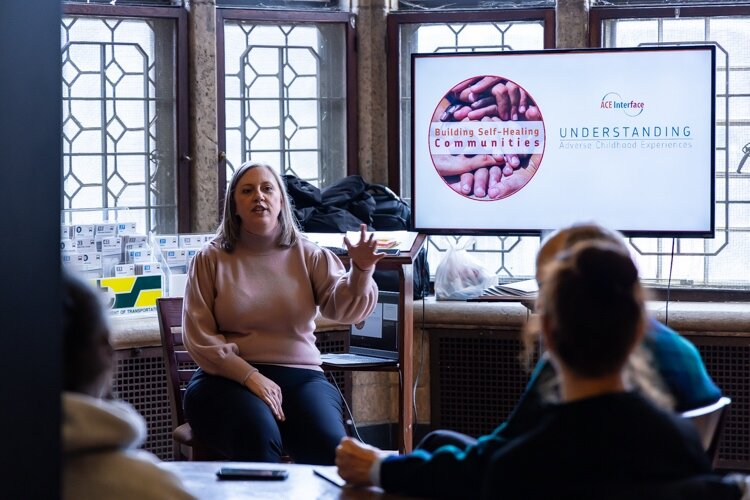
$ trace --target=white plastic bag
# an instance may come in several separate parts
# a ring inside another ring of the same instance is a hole
[[[436,269],[435,282],[435,294],[437,300],[464,300],[481,295],[486,288],[496,283],[496,276],[490,273],[466,251],[467,247],[474,243],[474,238],[468,238],[463,242],[456,245],[451,245],[445,256]]]

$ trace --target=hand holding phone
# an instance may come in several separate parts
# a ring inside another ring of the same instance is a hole
[[[257,469],[233,467],[221,467],[216,473],[218,479],[223,480],[285,480],[288,476],[288,471],[280,469]]]

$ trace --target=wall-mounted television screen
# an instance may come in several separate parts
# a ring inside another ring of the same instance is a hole
[[[578,222],[597,222],[632,236],[714,237],[715,48],[712,44],[614,49],[549,50],[529,52],[413,54],[412,63],[412,222],[415,230],[429,234],[535,234]]]

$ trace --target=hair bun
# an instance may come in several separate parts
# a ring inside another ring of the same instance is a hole
[[[604,293],[608,291],[621,293],[629,291],[638,280],[638,272],[631,258],[620,249],[608,244],[592,243],[583,245],[574,254],[575,266],[578,270],[584,282],[594,287],[596,291]]]

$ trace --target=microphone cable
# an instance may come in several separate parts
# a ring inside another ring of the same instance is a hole
[[[673,265],[674,260],[675,248],[675,238],[672,238],[671,252],[669,269],[667,289],[666,297],[665,318],[665,325],[668,326],[669,324],[669,307],[671,286]]]
[[[344,404],[347,413],[350,419],[344,423],[349,424],[353,431],[355,436],[360,442],[365,443],[365,442],[361,437],[358,431],[356,423],[352,412],[348,404],[344,395],[339,386],[335,376],[331,375],[331,379],[333,380],[334,384],[340,395]]]

